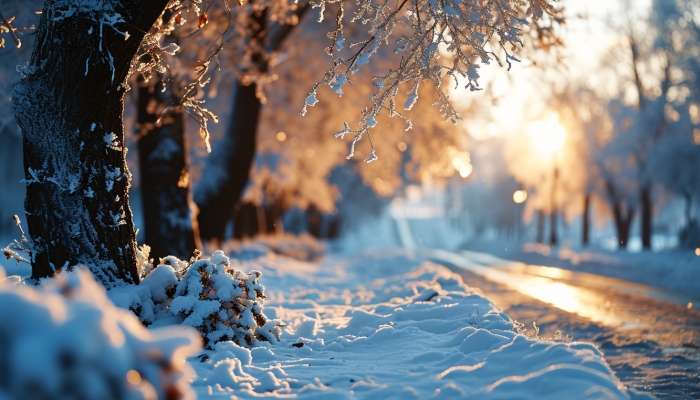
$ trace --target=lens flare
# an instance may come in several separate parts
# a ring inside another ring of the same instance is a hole
[[[559,116],[553,112],[547,120],[543,121],[536,121],[527,125],[526,130],[531,139],[535,149],[540,153],[548,156],[553,154],[557,151],[562,148],[565,140],[566,132],[564,128],[559,123]]]
[[[526,201],[527,197],[527,192],[524,190],[516,190],[513,194],[513,200],[516,204],[520,204]]]

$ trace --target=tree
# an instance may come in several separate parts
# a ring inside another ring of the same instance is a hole
[[[121,281],[138,282],[135,235],[128,193],[130,177],[126,164],[122,118],[124,104],[125,82],[142,39],[167,5],[168,0],[84,2],[50,0],[45,2],[30,63],[23,71],[23,79],[13,88],[13,105],[16,119],[23,132],[24,159],[27,188],[25,207],[31,242],[32,278],[51,276],[59,269],[78,264],[85,264],[102,283],[111,286]]]
[[[673,55],[673,65],[670,71],[674,78],[668,93],[667,132],[650,152],[649,163],[654,179],[667,191],[675,196],[681,197],[685,203],[684,224],[680,233],[680,246],[687,248],[700,248],[700,222],[693,215],[693,206],[699,194],[698,158],[700,154],[700,86],[697,78],[700,71],[700,63],[695,55],[700,48],[700,26],[697,21],[699,2],[695,0],[690,1],[654,1],[652,5],[655,24],[665,29],[672,40],[662,42]]]
[[[164,257],[170,255],[185,258],[196,248],[200,247],[191,220],[189,202],[189,176],[187,160],[187,148],[184,133],[185,122],[182,108],[177,104],[179,99],[175,97],[173,89],[164,92],[161,87],[164,83],[162,79],[152,79],[150,83],[140,82],[137,89],[137,121],[136,131],[138,147],[145,234],[145,243],[149,244],[151,256]]]
[[[310,7],[309,3],[304,3],[287,10],[273,5],[253,7],[237,14],[247,17],[240,21],[245,28],[242,36],[249,38],[238,45],[235,52],[234,70],[239,69],[234,85],[229,126],[223,138],[218,141],[212,155],[207,160],[203,174],[205,178],[200,181],[197,187],[195,201],[199,210],[198,223],[201,238],[205,241],[222,241],[226,224],[233,212],[235,204],[239,200],[248,181],[250,170],[256,150],[256,140],[262,104],[266,101],[263,87],[266,79],[269,79],[270,65],[286,38],[294,29]]]
[[[44,5],[31,60],[13,91],[14,113],[23,133],[27,193],[25,207],[31,244],[32,277],[39,278],[52,275],[58,270],[78,264],[85,264],[101,282],[107,286],[139,281],[137,247],[128,191],[130,178],[125,159],[123,112],[127,76],[148,66],[149,61],[142,59],[142,42],[148,45],[147,51],[165,51],[156,40],[143,41],[151,27],[167,7],[183,7],[179,1],[149,0],[102,1],[48,0]],[[330,51],[335,65],[312,90],[305,102],[306,106],[316,105],[318,85],[327,85],[340,93],[350,74],[369,62],[370,57],[397,31],[401,44],[399,49],[407,52],[402,63],[374,83],[378,90],[356,131],[355,142],[377,124],[375,117],[385,109],[392,115],[396,113],[394,100],[400,86],[416,86],[419,81],[428,80],[438,88],[444,75],[468,80],[467,87],[477,89],[478,65],[498,58],[490,46],[493,42],[508,64],[513,60],[506,46],[520,44],[518,35],[527,15],[536,18],[553,8],[544,0],[516,1],[486,1],[474,4],[459,2],[440,4],[426,0],[404,1],[396,6],[364,0],[353,19],[368,22],[370,37],[349,57],[335,56],[343,47],[343,6],[341,1]],[[208,139],[206,123],[212,117],[194,97],[186,95],[182,104],[192,108],[201,123],[203,136]],[[438,63],[437,49],[442,43],[454,57],[452,65],[445,68]],[[442,113],[450,119],[458,118],[445,95],[438,90]],[[203,84],[210,60],[203,60],[195,85]],[[322,9],[336,2],[322,0],[317,6]],[[199,14],[198,0],[187,4]],[[369,159],[376,159],[374,149]],[[188,94],[196,86],[188,86]]]
[[[625,249],[628,243],[632,221],[639,210],[642,244],[645,249],[651,248],[652,220],[657,181],[653,168],[648,164],[651,154],[661,138],[668,133],[670,121],[668,112],[674,107],[669,100],[669,95],[678,82],[673,76],[677,59],[674,48],[674,41],[664,18],[657,18],[658,13],[653,12],[648,16],[632,15],[628,8],[624,27],[615,29],[618,37],[607,58],[596,73],[604,75],[597,78],[614,83],[606,88],[594,87],[587,89],[587,94],[578,94],[573,104],[580,100],[584,100],[579,107],[582,112],[579,121],[585,132],[582,148],[586,149],[584,157],[591,166],[588,174],[584,204],[590,205],[592,199],[601,199],[606,203],[613,217],[618,238],[618,248]],[[588,226],[588,217],[584,218],[584,226]]]

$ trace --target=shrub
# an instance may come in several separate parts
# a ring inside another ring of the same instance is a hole
[[[265,342],[278,342],[281,333],[280,320],[269,320],[264,314],[262,309],[265,298],[264,288],[259,282],[261,272],[253,270],[249,273],[245,273],[232,267],[229,258],[221,251],[217,251],[207,260],[200,260],[198,254],[189,261],[184,263],[172,256],[161,260],[162,264],[145,276],[142,283],[148,286],[154,303],[162,303],[167,294],[174,286],[170,274],[178,281],[169,304],[170,312],[183,318],[182,324],[196,328],[202,335],[207,346],[213,346],[214,343],[231,340],[242,346],[252,346]],[[159,273],[159,278],[149,280],[153,274]]]

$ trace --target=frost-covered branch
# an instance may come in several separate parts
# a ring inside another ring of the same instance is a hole
[[[14,17],[7,19],[3,16],[2,12],[0,10],[0,48],[4,48],[4,39],[1,37],[3,33],[9,33],[14,41],[17,48],[21,48],[21,43],[20,39],[16,36],[15,32],[16,28],[13,27],[12,24]]]
[[[372,104],[364,111],[357,130],[346,127],[338,136],[351,132],[356,133],[350,153],[350,158],[353,154],[354,145],[365,132],[369,135],[369,129],[376,127],[378,114],[386,109],[390,116],[397,115],[395,102],[401,86],[410,87],[404,108],[409,111],[418,99],[416,90],[418,82],[428,80],[437,90],[439,99],[435,102],[444,118],[456,123],[459,117],[441,87],[444,78],[449,77],[458,85],[466,79],[465,88],[472,91],[481,90],[478,84],[478,68],[483,64],[489,65],[493,60],[500,65],[518,60],[513,53],[522,43],[523,28],[529,25],[527,18],[536,20],[547,14],[554,15],[557,10],[546,0],[492,0],[478,1],[446,0],[404,0],[393,5],[387,0],[367,0],[358,2],[350,21],[368,26],[369,39],[349,44],[348,48],[359,48],[344,58],[341,54],[345,48],[343,20],[346,14],[344,0],[319,0],[311,2],[312,7],[320,9],[319,20],[323,20],[327,5],[338,4],[335,30],[328,34],[333,44],[325,49],[333,60],[333,67],[326,72],[321,82],[314,85],[303,106],[302,115],[318,101],[317,88],[322,85],[330,86],[339,95],[343,94],[342,87],[350,81],[348,76],[357,73],[383,45],[395,44],[394,54],[404,54],[397,68],[375,78],[376,93],[371,97]],[[373,149],[373,154],[367,161],[377,159]],[[442,60],[440,56],[446,53],[450,56]],[[412,126],[407,118],[408,130]],[[549,38],[546,31],[541,36]]]
[[[31,264],[32,255],[31,244],[24,231],[21,225],[19,217],[16,215],[13,216],[14,221],[20,232],[21,236],[21,240],[19,241],[15,240],[10,244],[6,247],[2,249],[4,254],[7,259],[15,259],[18,263],[22,262],[24,263]],[[21,255],[20,252],[27,254],[29,258],[29,260]]]

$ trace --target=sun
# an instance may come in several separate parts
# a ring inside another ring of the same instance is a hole
[[[547,120],[541,121],[536,121],[531,123],[526,126],[526,133],[530,136],[533,145],[537,152],[545,155],[550,156],[562,148],[565,139],[566,133],[565,129],[559,124],[559,116],[554,112]]]

